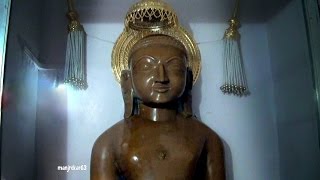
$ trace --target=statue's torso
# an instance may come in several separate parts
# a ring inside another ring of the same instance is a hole
[[[190,119],[178,119],[173,122],[154,122],[133,117],[133,118],[126,120],[121,123],[123,127],[118,129],[122,132],[117,142],[116,148],[118,146],[117,163],[122,175],[130,179],[191,179],[196,170],[197,166],[200,166],[199,161],[202,151],[203,153],[206,137],[206,128],[200,123]]]

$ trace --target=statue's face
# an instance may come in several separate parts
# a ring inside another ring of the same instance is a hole
[[[155,44],[150,44],[152,45],[136,50],[131,56],[131,68],[132,76],[133,88],[137,97],[143,102],[147,104],[150,103],[154,103],[158,104],[163,103],[169,103],[179,98],[183,94],[186,84],[187,69],[185,52],[173,46],[169,45]]]

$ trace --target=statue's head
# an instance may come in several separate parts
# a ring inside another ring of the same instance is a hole
[[[144,38],[137,42],[132,48],[129,54],[129,70],[125,70],[122,74],[121,84],[124,94],[124,99],[128,107],[128,101],[137,102],[132,104],[132,108],[126,109],[129,117],[133,113],[133,109],[141,103],[151,106],[162,106],[162,107],[175,105],[178,109],[183,109],[186,100],[185,96],[190,95],[190,91],[192,86],[192,74],[188,67],[188,61],[185,48],[182,43],[172,37],[164,35],[152,35]]]
[[[134,4],[129,10],[125,18],[125,27],[115,44],[112,53],[112,69],[116,78],[121,84],[125,105],[125,118],[129,117],[138,110],[140,102],[150,106],[158,106],[167,107],[172,104],[179,109],[180,112],[187,116],[192,114],[191,105],[191,88],[199,76],[201,69],[201,57],[199,49],[194,39],[179,23],[177,15],[171,6],[163,1],[155,0],[143,0]]]
[[[160,35],[158,36],[150,36],[141,40],[133,46],[129,56],[130,67],[133,89],[137,98],[146,104],[160,104],[171,103],[180,98],[183,94],[186,86],[187,74],[187,65],[186,52],[184,47],[180,42],[169,36]]]

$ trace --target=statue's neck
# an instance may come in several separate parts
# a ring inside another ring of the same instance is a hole
[[[177,112],[177,108],[171,107],[166,108],[158,107],[151,107],[142,103],[139,106],[139,113],[138,113],[141,118],[157,122],[172,121],[176,120]]]

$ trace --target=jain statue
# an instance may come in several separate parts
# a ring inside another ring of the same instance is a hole
[[[114,72],[121,85],[125,107],[124,119],[113,126],[102,134],[96,141],[92,150],[91,163],[91,180],[116,180],[120,179],[133,180],[179,180],[196,179],[225,180],[224,158],[222,141],[216,133],[195,118],[192,113],[191,98],[191,90],[200,70],[200,56],[199,51],[191,36],[179,26],[174,12],[168,5],[161,1],[145,0],[134,5],[128,12],[125,23],[126,28],[116,43],[112,56],[113,60],[112,64]],[[136,16],[138,12],[146,15]]]

